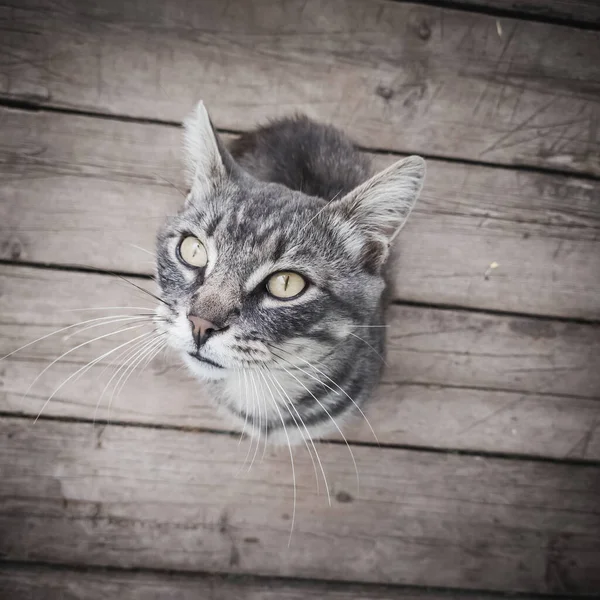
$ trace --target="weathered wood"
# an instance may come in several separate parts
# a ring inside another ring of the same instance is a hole
[[[600,327],[411,307],[392,307],[390,314],[388,366],[377,397],[365,411],[381,443],[596,460],[600,459],[600,401]],[[86,306],[153,306],[121,280],[107,276],[4,266],[0,271],[0,356],[61,327],[103,314],[119,314],[124,311],[81,313],[68,311]],[[230,425],[217,412],[200,385],[182,370],[177,356],[155,361],[129,383],[112,403],[110,415],[114,421],[224,430]],[[78,344],[126,325],[127,321],[112,327],[96,327],[66,340],[69,331],[34,345],[0,363],[0,411],[35,416],[56,388],[85,363],[145,330],[134,330],[84,346],[50,369],[23,398],[30,384],[53,359]],[[81,378],[64,386],[43,411],[45,415],[106,420],[110,393],[104,395],[97,413],[95,408],[114,369],[105,370],[112,357],[108,357]],[[347,431],[349,440],[374,442],[368,426],[359,419]]]
[[[299,110],[342,127],[366,147],[600,174],[600,154],[597,122],[600,117],[598,78],[600,61],[600,33],[535,22],[501,18],[502,34],[498,33],[496,16],[382,0],[282,0],[233,0],[224,7],[221,1],[172,0],[167,7],[159,1],[84,3],[74,0],[49,4],[41,0],[23,0],[18,6],[4,7],[0,93],[2,97],[63,107],[179,122],[200,97],[208,104],[218,127],[244,131],[259,121]]]
[[[431,160],[425,189],[410,222],[400,236],[395,267],[395,299],[584,318],[600,318],[600,191],[595,183],[579,179],[457,164]],[[177,211],[183,199],[173,186],[182,186],[180,157],[181,131],[177,128],[40,112],[36,113],[5,109],[0,110],[4,139],[0,151],[0,258],[81,266],[151,274],[153,258],[135,246],[153,250],[155,231],[163,216]],[[375,165],[382,168],[397,157],[375,155]],[[485,272],[492,261],[501,265],[486,279]]]
[[[356,475],[345,445],[327,445],[320,449],[333,497],[331,508],[322,490],[317,496],[312,463],[300,450],[295,457],[297,496],[294,530],[289,544],[293,498],[289,457],[285,448],[254,463],[250,471],[241,470],[244,453],[235,439],[221,435],[114,426],[96,430],[89,424],[40,421],[34,426],[27,419],[0,419],[2,485],[0,489],[0,551],[6,559],[79,564],[83,556],[90,565],[209,571],[526,592],[592,593],[600,589],[600,516],[598,512],[600,468],[363,447],[353,448],[360,479],[360,490],[356,492]]]
[[[55,568],[8,563],[0,566],[0,597],[17,600],[94,600],[119,599],[128,600],[163,600],[167,599],[186,600],[302,600],[312,599],[335,600],[431,600],[497,600],[498,596],[484,593],[421,590],[413,588],[326,582],[328,583],[267,578],[252,578],[247,576],[146,573],[95,569],[82,571],[65,568]],[[519,596],[523,600],[529,600],[529,596]]]
[[[459,0],[460,6],[465,7],[492,9],[497,9],[507,12],[515,11],[521,15],[557,20],[595,25],[600,24],[600,3],[596,0],[477,0]],[[448,4],[452,5],[452,0],[448,0]]]

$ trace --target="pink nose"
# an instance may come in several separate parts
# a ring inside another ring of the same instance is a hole
[[[188,320],[190,321],[192,328],[193,338],[199,341],[208,336],[219,328],[213,324],[213,323],[207,320],[194,315],[188,315]]]

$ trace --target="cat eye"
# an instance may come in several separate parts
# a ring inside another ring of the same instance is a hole
[[[268,292],[273,296],[280,299],[290,299],[297,296],[306,288],[307,284],[306,280],[300,275],[294,272],[288,271],[281,271],[270,276],[266,284]]]
[[[190,266],[199,268],[207,266],[208,258],[206,248],[198,238],[192,236],[188,236],[183,239],[179,245],[178,252],[180,259],[186,264]]]

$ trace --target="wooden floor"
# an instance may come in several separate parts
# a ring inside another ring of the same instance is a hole
[[[95,407],[114,368],[106,358],[60,388],[34,425],[35,417],[59,385],[89,361],[132,337],[130,332],[84,345],[101,327],[71,338],[69,329],[0,362],[0,599],[351,599],[490,600],[508,592],[522,598],[600,596],[600,3],[594,0],[438,0],[424,4],[385,0],[104,0],[8,0],[0,8],[0,356],[58,328],[104,313],[71,312],[82,307],[149,306],[141,293],[108,272],[126,273],[136,284],[151,289],[153,235],[160,220],[181,205],[180,122],[197,100],[204,99],[218,127],[229,136],[278,115],[300,111],[343,128],[382,166],[409,152],[428,157],[428,177],[423,195],[398,244],[390,322],[388,366],[377,398],[366,410],[381,443],[360,420],[348,429],[349,448],[337,437],[319,445],[332,503],[302,448],[294,454],[297,495],[294,530],[290,539],[294,500],[290,460],[286,449],[260,450],[250,470],[244,465],[250,446],[231,434],[207,397],[172,359],[156,360],[128,383],[107,414],[108,397]],[[60,353],[76,349],[30,384]]]

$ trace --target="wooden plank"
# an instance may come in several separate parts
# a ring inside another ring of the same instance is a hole
[[[596,467],[473,457],[365,447],[353,448],[360,479],[360,491],[356,491],[356,475],[345,445],[330,445],[321,451],[334,499],[330,508],[322,489],[317,496],[312,464],[301,451],[295,457],[297,497],[294,529],[289,546],[293,497],[289,457],[285,448],[254,464],[250,472],[240,469],[244,457],[235,439],[221,435],[114,426],[96,430],[89,424],[40,421],[33,427],[26,419],[0,419],[2,486],[0,490],[0,551],[7,560],[53,561],[68,564],[115,565],[124,568],[148,568],[239,573],[490,590],[587,594],[600,590],[600,518],[597,501],[600,490],[600,469]]]
[[[598,186],[586,180],[430,160],[426,185],[413,216],[399,239],[394,269],[394,297],[398,299],[529,313],[600,319],[600,194]],[[153,250],[155,230],[164,215],[176,212],[183,200],[172,186],[181,184],[180,144],[181,131],[177,128],[40,112],[34,113],[1,108],[0,117],[5,134],[0,153],[0,257],[13,260],[72,265],[151,274],[153,257],[131,245]],[[382,168],[398,157],[374,155],[375,167]],[[501,264],[489,278],[484,275],[491,262]]]
[[[600,327],[411,307],[391,308],[388,364],[379,393],[365,411],[381,443],[592,460],[600,460],[600,401]],[[91,306],[151,306],[122,281],[106,276],[4,266],[0,271],[0,356],[70,323],[108,313],[73,313],[68,310]],[[223,430],[230,426],[216,411],[200,384],[181,370],[176,356],[157,360],[126,386],[111,408],[110,417],[118,421]],[[58,386],[85,363],[133,337],[132,331],[82,347],[54,366],[29,390],[27,400],[22,396],[43,368],[68,349],[114,329],[96,327],[74,338],[63,339],[70,331],[35,345],[0,363],[0,412],[35,416]],[[81,378],[64,386],[43,411],[47,416],[106,419],[110,394],[103,396],[98,413],[95,408],[114,369],[107,370],[109,356]],[[375,441],[366,423],[359,419],[346,430],[350,441]]]
[[[380,149],[600,174],[598,77],[600,66],[600,33],[516,19],[501,19],[503,33],[498,35],[496,16],[383,0],[284,0],[275,4],[268,0],[232,0],[224,10],[221,1],[172,0],[167,9],[158,1],[83,3],[71,0],[52,5],[40,0],[26,0],[4,10],[0,96],[55,106],[179,122],[200,97],[208,104],[218,127],[243,131],[267,119],[299,110],[342,127],[365,146]]]
[[[180,600],[239,600],[305,600],[309,598],[328,600],[435,600],[497,600],[497,594],[418,589],[414,588],[304,581],[224,575],[170,574],[92,569],[83,571],[72,569],[8,564],[0,565],[0,593],[4,598],[28,600],[103,600],[110,598],[129,600],[162,600],[166,598]],[[522,600],[530,600],[530,596],[521,596]]]
[[[600,24],[600,5],[597,0],[511,0],[507,2],[507,0],[459,0],[460,7],[468,7],[500,10],[504,13],[516,12],[520,15],[528,15],[542,19],[563,20],[567,22],[574,22],[583,24],[596,25]],[[452,5],[452,0],[446,3]]]

